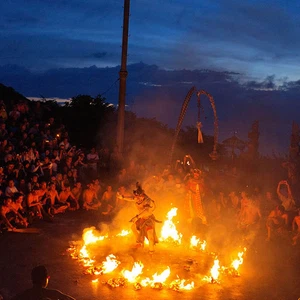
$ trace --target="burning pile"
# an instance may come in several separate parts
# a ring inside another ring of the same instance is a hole
[[[175,207],[174,206],[167,214],[167,220],[165,221],[161,230],[161,236],[160,240],[163,241],[172,241],[178,244],[181,244],[182,234],[178,232],[175,225],[172,220],[177,214],[177,210],[179,210]]]
[[[195,280],[189,279],[182,279],[177,274],[172,272],[170,266],[162,267],[162,260],[155,268],[162,268],[162,273],[157,272],[150,276],[144,276],[144,263],[140,261],[133,262],[132,268],[128,270],[124,268],[118,272],[118,270],[122,263],[114,254],[110,254],[100,263],[96,263],[96,258],[92,256],[92,248],[99,244],[99,247],[103,246],[103,241],[113,238],[118,239],[128,236],[131,232],[125,229],[113,236],[102,235],[92,227],[84,231],[83,236],[83,240],[81,244],[75,242],[68,250],[71,257],[78,260],[86,269],[85,274],[101,276],[114,272],[119,274],[116,278],[111,278],[105,281],[105,284],[112,288],[122,287],[129,284],[133,286],[135,290],[139,290],[148,287],[159,290],[164,288],[168,288],[174,291],[185,291],[192,290],[195,286]],[[236,260],[235,258],[229,267],[224,267],[220,265],[220,261],[217,255],[213,256],[213,263],[208,275],[203,277],[202,281],[210,283],[220,283],[220,274],[235,276],[239,276],[239,269],[243,262],[243,258],[246,248],[242,251],[238,252]],[[182,243],[182,234],[178,232],[173,219],[177,214],[177,208],[172,208],[167,215],[167,220],[163,223],[160,240],[174,243],[180,247]],[[190,238],[188,247],[184,246],[184,251],[195,250],[203,253],[196,255],[213,255],[206,252],[207,242],[194,235]],[[187,268],[183,268],[183,272],[190,271],[190,267],[194,267],[194,271],[198,273],[196,269],[199,265],[196,263]],[[99,278],[93,278],[92,283],[98,283]],[[193,276],[194,272],[189,272],[190,277]],[[146,271],[149,275],[149,270]],[[191,258],[189,261],[193,261]]]

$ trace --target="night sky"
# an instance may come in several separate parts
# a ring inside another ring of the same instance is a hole
[[[261,125],[261,149],[267,154],[276,149],[281,152],[287,151],[293,119],[300,124],[300,67],[299,51],[300,47],[300,1],[294,0],[131,0],[128,56],[127,107],[141,116],[154,117],[171,126],[175,126],[183,99],[193,85],[200,89],[205,89],[215,97],[220,124],[221,138],[226,138],[236,132],[245,140],[253,121],[257,119]],[[0,82],[15,89],[27,97],[44,97],[69,98],[79,94],[104,95],[108,102],[116,104],[118,100],[118,73],[120,69],[123,13],[123,0],[6,0],[0,2]],[[204,111],[208,118],[203,131],[209,134],[213,132],[210,108],[208,104]],[[188,113],[186,124],[196,124],[195,107],[192,103]]]
[[[131,9],[129,49],[128,63],[133,63],[141,61],[169,69],[188,69],[205,68],[241,72],[249,76],[260,78],[275,74],[278,80],[287,77],[292,80],[300,78],[300,68],[296,65],[299,61],[300,35],[300,2],[296,0],[188,0],[131,0]],[[122,28],[123,0],[71,0],[6,0],[1,2],[0,35],[0,64],[18,64],[34,70],[41,70],[60,67],[84,67],[95,65],[101,67],[120,65],[120,51]]]

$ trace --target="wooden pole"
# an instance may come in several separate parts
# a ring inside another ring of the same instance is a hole
[[[126,85],[126,79],[128,74],[127,69],[127,62],[128,40],[129,22],[130,0],[124,0],[124,7],[123,28],[122,45],[121,68],[119,74],[120,78],[119,91],[118,116],[117,133],[117,145],[119,150],[121,154],[123,154],[124,136],[125,111],[125,107]]]

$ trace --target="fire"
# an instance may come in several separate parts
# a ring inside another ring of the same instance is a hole
[[[231,267],[238,273],[238,269],[241,264],[243,264],[243,260],[244,260],[243,258],[244,252],[245,251],[248,249],[244,248],[244,249],[245,250],[241,252],[238,253],[238,259],[236,259],[231,263]]]
[[[219,260],[216,258],[215,258],[213,267],[211,268],[210,272],[210,276],[206,276],[202,279],[205,281],[212,283],[217,283],[218,281],[219,276],[220,272],[220,267]]]
[[[167,219],[164,223],[161,232],[161,240],[164,240],[171,239],[179,244],[181,244],[182,234],[178,233],[178,232],[175,225],[172,220],[175,215],[176,217],[177,213],[177,209],[179,208],[173,207],[167,214]]]
[[[220,270],[219,260],[217,259],[215,259],[214,262],[213,268],[212,266],[210,273],[211,271],[211,277],[213,282],[217,282],[219,275],[219,268]]]
[[[93,266],[93,265],[95,261],[89,257],[89,254],[86,248],[86,245],[85,245],[80,249],[79,254],[79,258],[82,262],[85,267],[89,267]]]
[[[130,234],[130,231],[128,230],[123,230],[118,234],[115,236],[123,236],[121,237],[126,236]]]
[[[178,279],[172,281],[169,287],[174,290],[177,291],[186,290],[190,290],[194,288],[194,282],[188,283],[186,283],[186,281],[187,280],[178,278]]]
[[[95,228],[93,227],[84,232],[83,237],[84,244],[85,246],[100,241],[105,240],[103,239],[107,238],[107,234],[106,236],[97,236],[94,234]]]
[[[113,271],[117,268],[120,263],[121,262],[116,259],[115,255],[111,254],[106,257],[106,261],[103,261],[102,263],[102,267],[101,267],[103,275],[104,274],[109,273]]]
[[[206,247],[207,244],[205,240],[201,241],[200,239],[195,236],[192,236],[190,242],[190,248],[195,249],[200,248],[200,250],[205,251]]]
[[[127,270],[123,270],[122,273],[122,274],[128,281],[132,283],[136,281],[137,277],[141,274],[144,266],[141,262],[135,262],[133,266],[131,271]]]
[[[159,284],[161,284],[165,283],[165,282],[170,275],[170,269],[168,266],[167,269],[166,269],[160,274],[155,273],[152,277],[152,281],[150,278],[147,278],[141,281],[141,285],[144,286],[150,286],[154,288],[155,287]]]

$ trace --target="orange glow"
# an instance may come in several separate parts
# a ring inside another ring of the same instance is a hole
[[[155,273],[152,277],[152,281],[150,278],[147,278],[141,281],[141,285],[144,286],[149,286],[153,287],[156,285],[154,284],[161,283],[161,284],[165,283],[165,282],[170,275],[170,269],[168,266],[167,269],[166,269],[160,274]]]
[[[115,236],[122,236],[120,237],[126,236],[130,234],[130,231],[128,230],[123,230],[118,234]]]
[[[181,244],[182,234],[178,232],[175,225],[172,220],[177,214],[177,212],[178,208],[173,207],[167,214],[167,220],[165,221],[161,230],[161,236],[160,240],[163,241],[170,240],[170,239],[174,241],[179,244]]]
[[[131,271],[127,270],[123,270],[122,273],[123,277],[127,279],[128,281],[132,283],[135,282],[139,275],[141,275],[143,270],[144,266],[141,262],[135,262],[133,266]]]
[[[201,241],[200,239],[195,236],[192,236],[190,242],[190,248],[195,249],[195,250],[197,249],[201,249],[199,250],[205,251],[207,243],[205,240]]]
[[[184,279],[182,279],[178,278],[178,279],[172,281],[169,287],[174,290],[177,291],[188,290],[192,290],[194,287],[194,282],[189,283],[185,283],[188,282]]]
[[[111,254],[106,257],[106,261],[103,261],[102,263],[102,267],[101,267],[103,275],[104,274],[109,273],[113,271],[117,268],[120,263],[113,254]]]

